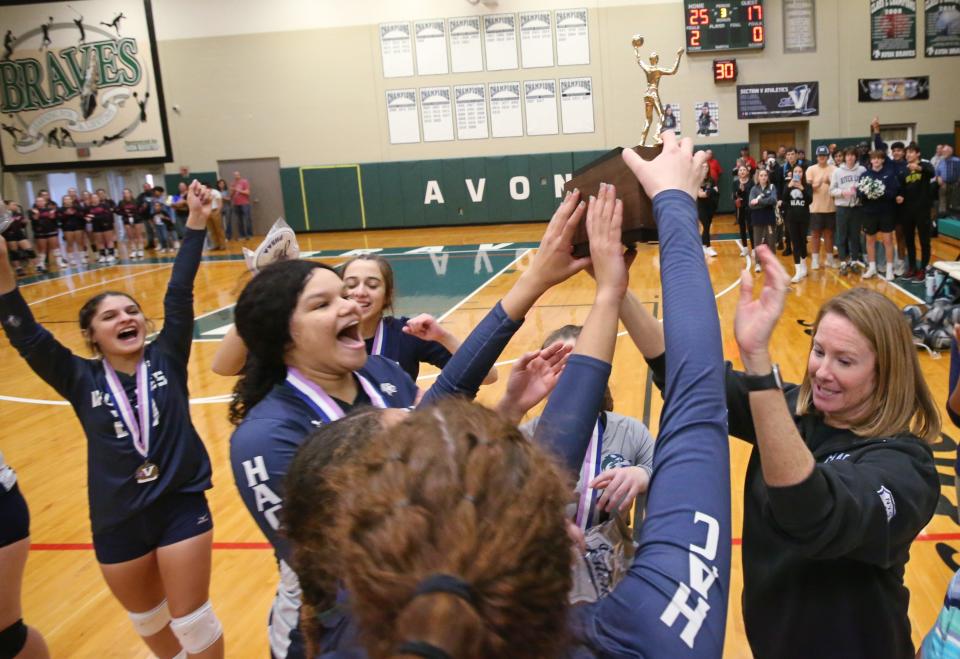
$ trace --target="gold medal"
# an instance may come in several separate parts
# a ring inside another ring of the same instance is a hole
[[[148,483],[157,480],[159,476],[159,469],[154,463],[147,461],[137,470],[135,476],[137,483],[142,484]]]

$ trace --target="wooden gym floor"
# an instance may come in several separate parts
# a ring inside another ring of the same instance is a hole
[[[43,632],[55,657],[150,657],[103,581],[91,550],[85,487],[87,467],[84,436],[71,409],[26,367],[3,335],[0,340],[0,447],[17,474],[31,508],[33,545],[24,583],[24,619]],[[266,618],[278,576],[272,554],[237,495],[227,459],[230,433],[225,402],[234,380],[213,375],[209,367],[233,303],[247,277],[235,242],[227,256],[219,251],[201,266],[196,285],[197,338],[190,363],[191,417],[212,456],[214,487],[208,494],[216,524],[211,598],[225,629],[228,657],[267,657]],[[336,263],[345,250],[378,247],[394,255],[424,246],[447,246],[391,257],[396,269],[401,313],[428,311],[442,317],[447,327],[462,338],[510,286],[528,259],[528,245],[539,240],[544,224],[300,235],[301,250],[321,251],[316,257]],[[83,301],[102,290],[115,289],[134,295],[158,325],[162,323],[162,298],[169,275],[171,258],[138,264],[120,264],[30,283],[22,289],[37,318],[73,350],[86,355],[75,316]],[[935,450],[943,485],[938,513],[915,543],[907,571],[914,642],[918,642],[934,622],[960,550],[953,471],[958,432],[944,416],[944,433]],[[810,341],[806,331],[823,300],[861,282],[859,276],[841,277],[836,270],[820,270],[792,289],[783,318],[774,336],[774,356],[787,380],[800,381]],[[584,321],[594,293],[588,276],[580,275],[544,295],[501,358],[508,362],[538,345],[553,327]],[[642,419],[656,432],[662,400],[649,384],[645,364],[626,336],[620,337],[611,384],[617,411]],[[731,440],[734,539],[733,570],[725,657],[749,657],[739,606],[742,581],[739,546],[742,523],[742,485],[749,452],[747,445]],[[742,260],[732,239],[714,243],[720,255],[708,264],[721,317],[726,357],[738,363],[732,327]],[[657,247],[642,246],[631,272],[631,289],[660,315]],[[919,358],[941,411],[948,395],[949,353],[937,359],[923,352]],[[874,278],[864,284],[884,292],[900,307],[916,301],[899,287]],[[481,391],[480,401],[491,404],[501,395],[509,366],[505,364],[498,383]],[[937,238],[933,259],[954,260],[958,248]],[[715,231],[730,236],[736,229],[729,215],[714,222]],[[429,386],[433,369],[423,371],[420,386]],[[490,242],[482,254],[476,245]]]

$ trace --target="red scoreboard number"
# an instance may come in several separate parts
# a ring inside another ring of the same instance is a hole
[[[688,52],[705,52],[723,50],[748,49],[762,49],[765,44],[764,11],[763,0],[685,0],[685,29]]]
[[[738,72],[737,69],[736,59],[714,59],[713,64],[714,82],[729,82],[736,81]]]

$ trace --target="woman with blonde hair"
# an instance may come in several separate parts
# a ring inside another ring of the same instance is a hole
[[[734,330],[745,372],[727,371],[727,395],[730,434],[754,445],[745,483],[743,550],[744,589],[743,610],[747,636],[755,657],[810,657],[828,650],[830,657],[914,657],[908,613],[909,594],[902,580],[912,541],[933,516],[941,488],[929,443],[940,434],[939,413],[924,379],[908,328],[895,304],[876,291],[854,287],[824,303],[815,321],[806,372],[801,385],[783,384],[770,353],[770,337],[783,311],[790,278],[769,249],[757,248],[766,278],[758,300],[753,298],[753,279],[744,273]]]

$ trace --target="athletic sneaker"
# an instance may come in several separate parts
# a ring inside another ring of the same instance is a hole
[[[903,275],[905,271],[905,263],[901,260],[897,260],[894,265],[893,271],[896,276],[899,277]]]
[[[862,272],[867,267],[865,263],[859,260],[856,260],[851,263],[851,267],[857,271]]]
[[[750,251],[746,246],[741,245],[740,250],[740,257],[744,257],[748,255]]]
[[[69,263],[61,256],[57,256],[58,265],[60,268],[64,268],[69,267]]]
[[[865,279],[874,277],[877,273],[876,264],[872,261],[864,274],[863,273],[863,278]]]
[[[839,266],[839,274],[843,275],[847,275],[850,270],[850,266],[847,261],[842,261]]]
[[[760,273],[762,270],[761,265],[758,263],[757,263],[754,270],[756,273]]]
[[[718,256],[718,254],[715,249],[709,246],[705,246],[703,252],[704,250],[705,255],[712,257],[714,257]]]
[[[812,256],[812,263],[810,269],[815,271],[820,269],[819,254],[815,253]]]
[[[886,266],[885,274],[884,278],[888,281],[893,281],[895,277],[894,272],[894,266],[888,262]]]

